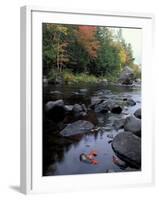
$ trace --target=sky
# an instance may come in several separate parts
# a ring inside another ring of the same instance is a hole
[[[137,64],[141,64],[141,60],[142,48],[142,29],[128,28],[122,28],[122,32],[123,38],[124,38],[126,42],[131,44],[133,51],[133,55],[135,59],[135,63]]]

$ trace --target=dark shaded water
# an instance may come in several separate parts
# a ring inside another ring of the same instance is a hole
[[[77,136],[73,138],[65,138],[59,135],[59,129],[63,128],[65,124],[56,124],[50,121],[44,119],[43,130],[43,175],[63,175],[76,174],[99,173],[113,172],[130,171],[136,170],[131,168],[122,169],[113,162],[112,158],[115,154],[112,149],[110,141],[111,141],[113,137],[119,133],[119,131],[116,131],[112,126],[114,120],[124,118],[135,111],[137,108],[141,107],[141,96],[140,87],[125,87],[117,86],[113,85],[103,86],[97,84],[77,85],[69,85],[65,86],[57,85],[51,85],[44,87],[44,99],[43,97],[44,104],[48,101],[52,100],[63,99],[66,105],[72,105],[76,103],[83,104],[83,103],[88,107],[90,104],[92,99],[97,97],[100,95],[105,95],[108,97],[125,97],[129,96],[133,98],[137,104],[131,107],[124,107],[122,114],[114,114],[110,113],[102,114],[97,114],[98,123],[97,126],[102,127],[102,131],[100,130],[96,133],[90,133],[82,135]],[[96,159],[99,163],[96,165],[92,165],[87,163],[81,162],[79,158],[81,153],[88,153],[93,150],[96,150],[97,154]],[[88,89],[86,90],[81,90],[82,89]]]

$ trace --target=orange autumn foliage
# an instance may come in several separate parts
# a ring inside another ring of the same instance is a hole
[[[96,38],[96,27],[94,26],[79,26],[77,31],[76,33],[78,42],[79,42],[87,52],[90,57],[94,59],[97,57],[97,51],[100,46],[99,42]]]

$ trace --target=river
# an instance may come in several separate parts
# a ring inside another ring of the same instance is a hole
[[[50,122],[46,121],[44,115],[43,134],[43,176],[61,175],[82,174],[96,173],[119,172],[133,171],[137,170],[130,167],[123,169],[114,163],[112,157],[116,156],[112,148],[111,143],[112,137],[116,136],[122,130],[117,130],[112,126],[115,119],[121,119],[135,112],[139,108],[141,107],[141,88],[137,86],[136,87],[120,86],[111,84],[107,85],[95,84],[74,84],[70,85],[48,85],[44,87],[43,92],[43,104],[45,105],[47,101],[61,99],[63,99],[66,105],[73,105],[76,103],[81,104],[85,104],[87,108],[91,103],[92,99],[101,95],[105,95],[110,98],[115,96],[118,97],[131,97],[137,104],[133,106],[129,106],[124,108],[121,114],[105,113],[107,114],[97,113],[97,126],[106,128],[95,133],[91,133],[85,134],[72,140],[65,141],[65,138],[59,137],[58,131],[51,127]],[[80,157],[81,153],[88,154],[91,150],[95,150],[97,154],[96,159],[98,162],[95,166],[87,163],[81,162]]]

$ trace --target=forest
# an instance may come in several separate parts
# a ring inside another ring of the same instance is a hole
[[[62,77],[66,84],[67,83],[82,81],[98,81],[99,79],[116,80],[119,74],[126,65],[132,68],[137,78],[140,78],[140,67],[136,64],[134,62],[133,52],[131,44],[126,42],[123,37],[122,30],[121,28],[118,28],[116,32],[113,28],[97,26],[79,25],[67,25],[61,24],[43,23],[43,73],[48,79],[48,80],[53,82],[58,77]]]

